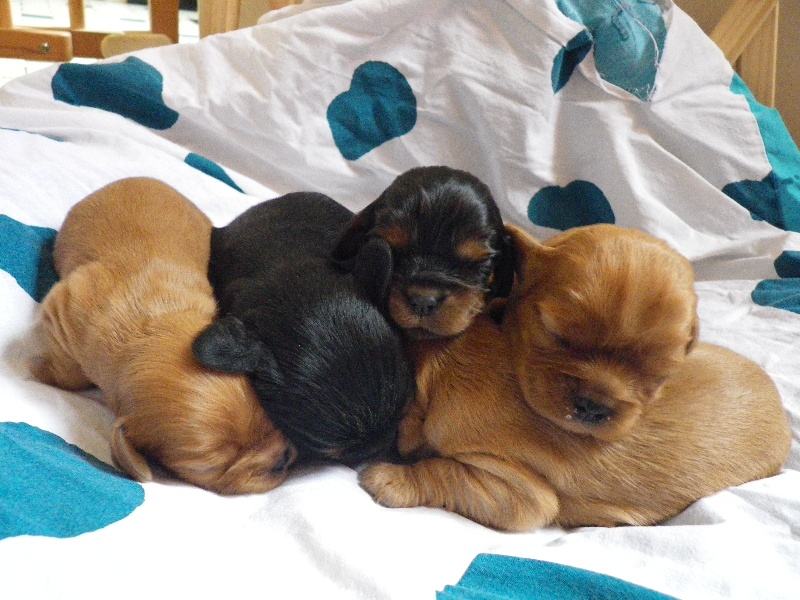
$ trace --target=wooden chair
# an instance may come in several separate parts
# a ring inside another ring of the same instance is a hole
[[[59,62],[72,60],[74,56],[99,58],[110,55],[107,48],[105,55],[102,48],[104,39],[109,35],[120,36],[132,35],[138,47],[146,47],[178,42],[179,0],[149,0],[150,31],[131,34],[86,30],[83,0],[68,0],[69,12],[69,26],[64,28],[39,28],[15,26],[12,20],[11,0],[0,0],[0,57]]]
[[[720,48],[750,89],[756,99],[765,106],[774,107],[775,100],[779,7],[779,0],[735,0],[709,35]]]

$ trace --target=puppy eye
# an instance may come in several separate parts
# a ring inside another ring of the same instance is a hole
[[[568,350],[572,347],[570,343],[566,338],[556,334],[551,334],[551,336],[556,345],[563,349]]]

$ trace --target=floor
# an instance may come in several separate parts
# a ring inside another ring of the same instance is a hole
[[[86,29],[105,31],[149,31],[149,15],[147,6],[143,4],[129,4],[122,0],[84,0],[86,24]],[[67,0],[12,0],[12,15],[15,25],[30,27],[62,27],[69,25]],[[53,64],[45,61],[34,61],[0,58],[0,86],[12,79]],[[191,42],[199,39],[196,11],[181,10],[179,20],[179,42]],[[74,62],[93,63],[93,59],[76,58]]]

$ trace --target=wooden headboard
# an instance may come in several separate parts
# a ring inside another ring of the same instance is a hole
[[[778,32],[779,0],[735,0],[709,35],[720,48],[750,89],[757,100],[767,106],[774,107],[775,98]]]

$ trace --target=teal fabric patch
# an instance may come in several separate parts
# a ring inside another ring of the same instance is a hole
[[[800,251],[785,251],[775,260],[774,265],[777,273],[780,278],[800,278]]]
[[[593,41],[595,62],[599,74],[604,80],[625,90],[642,100],[648,100],[655,89],[655,81],[667,33],[663,12],[671,5],[671,0],[654,0],[650,1],[632,0],[556,0],[558,7],[564,15],[586,27]]]
[[[751,293],[751,298],[755,304],[777,308],[800,314],[800,279],[796,278],[791,278],[787,279],[765,280],[759,282]]]
[[[760,217],[779,228],[800,233],[800,152],[796,146],[777,111],[766,107],[758,103],[744,82],[738,75],[734,74],[730,88],[732,92],[744,96],[757,122],[770,164],[773,170],[762,183],[760,187],[749,181],[737,182],[724,187],[723,191],[739,203],[743,189],[750,205],[742,204],[758,217]],[[751,205],[756,205],[761,212],[752,211]]]
[[[763,220],[781,229],[787,229],[786,220],[784,216],[776,177],[773,170],[762,181],[744,180],[726,185],[722,190],[725,194],[751,212],[751,217],[755,220]]]
[[[179,115],[165,104],[162,96],[163,88],[163,77],[158,70],[140,59],[130,56],[120,63],[106,64],[61,64],[51,82],[52,91],[55,99],[77,106],[93,107],[118,114],[151,129],[164,130],[170,128],[177,122]]]
[[[588,31],[584,30],[577,35],[563,48],[559,52],[555,57],[551,77],[553,91],[557,92],[566,85],[575,69],[582,61],[592,48],[592,39]]]
[[[408,82],[401,72],[385,62],[370,61],[361,65],[354,71],[350,89],[336,96],[328,107],[327,116],[334,142],[345,159],[356,160],[384,143],[407,133],[415,126],[417,115],[416,98]]]
[[[21,288],[36,301],[40,302],[58,279],[53,263],[52,250],[56,234],[54,229],[28,225],[0,213],[0,268],[10,274]]]
[[[185,163],[202,172],[228,185],[238,191],[243,193],[243,191],[229,176],[221,166],[214,162],[200,155],[191,152],[185,159]]]
[[[67,443],[60,437],[25,423],[0,422],[0,539],[23,535],[68,538],[103,528],[128,516],[145,501],[143,487],[75,446]]]
[[[615,216],[610,204],[601,190],[593,183],[581,180],[574,180],[565,187],[551,186],[543,188],[533,196],[528,207],[528,218],[536,225],[555,229],[564,230],[575,227],[600,223],[615,223]]]
[[[582,569],[536,560],[486,554],[480,554],[474,560],[458,584],[454,586],[448,586],[442,591],[437,593],[437,600],[669,600],[673,597],[609,576]]]

